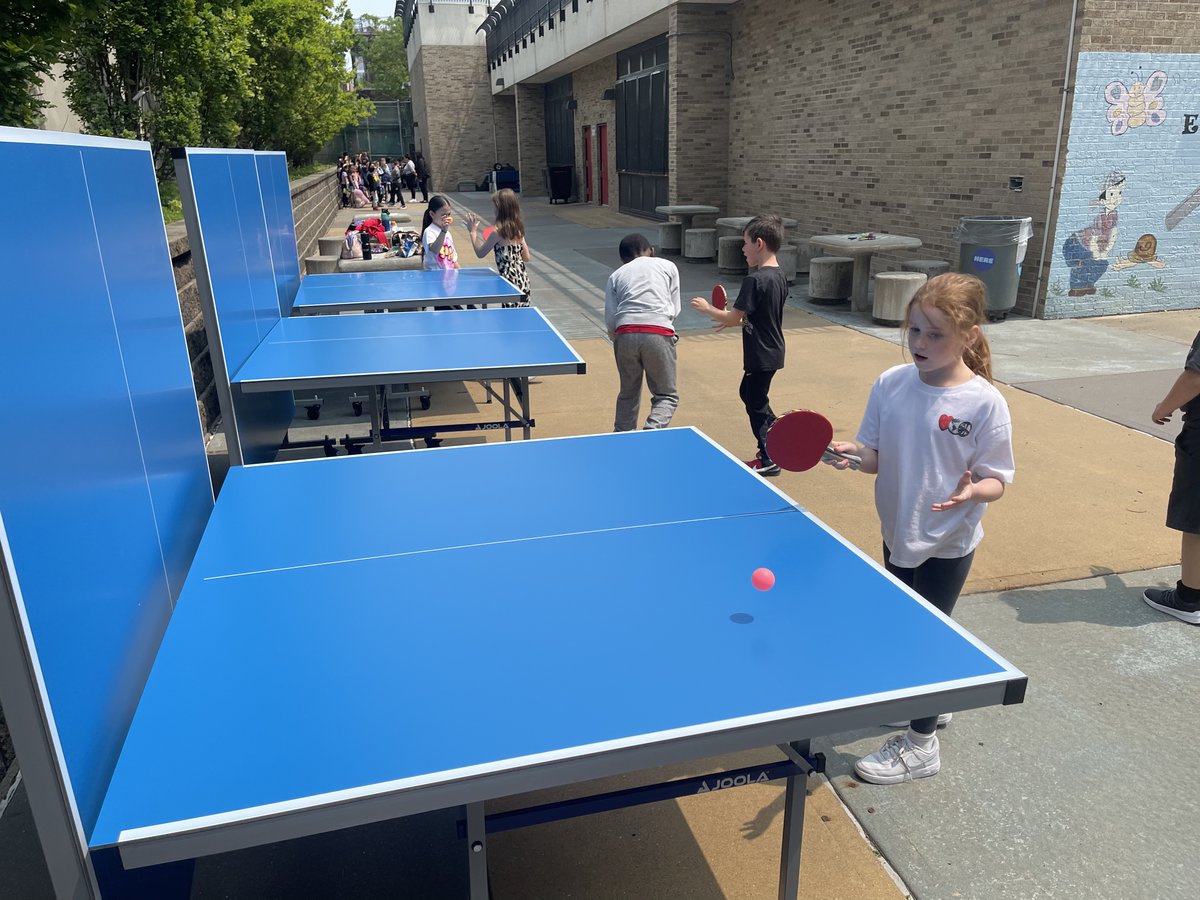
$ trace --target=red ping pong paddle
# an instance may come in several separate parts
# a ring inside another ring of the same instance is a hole
[[[778,417],[767,432],[766,445],[768,457],[782,468],[791,471],[807,471],[825,459],[836,458],[849,460],[851,468],[858,469],[862,463],[859,457],[834,451],[829,446],[833,436],[833,426],[823,415],[811,410],[797,410]]]
[[[725,310],[727,305],[728,299],[727,293],[723,285],[718,284],[713,288],[711,296],[711,303],[717,310]]]
[[[494,226],[489,226],[483,230],[482,235],[482,240],[488,240],[491,234],[494,230]]]

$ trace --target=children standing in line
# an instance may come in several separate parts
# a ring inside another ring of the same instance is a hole
[[[861,472],[876,475],[875,495],[882,533],[886,569],[944,613],[950,616],[969,571],[975,549],[983,535],[981,519],[988,503],[1000,499],[1014,475],[1010,412],[1000,392],[991,383],[990,349],[981,329],[986,310],[986,289],[976,277],[956,273],[937,276],[923,285],[905,310],[904,333],[914,363],[890,368],[876,380],[855,442],[833,442],[833,450],[862,456]],[[940,770],[940,751],[936,728],[949,722],[949,714],[912,720],[905,734],[893,736],[876,752],[857,761],[855,771],[860,779],[877,784],[892,784],[935,775]],[[829,464],[844,470],[848,462],[840,459]]]
[[[751,220],[743,232],[743,249],[748,265],[758,269],[744,279],[735,302],[725,310],[718,310],[702,297],[693,298],[690,305],[718,323],[718,330],[731,326],[742,325],[744,375],[739,389],[758,448],[757,457],[746,464],[763,476],[777,476],[781,468],[771,460],[766,449],[766,434],[776,417],[769,403],[769,389],[775,373],[784,366],[785,346],[782,324],[783,308],[788,295],[788,282],[779,267],[776,256],[783,240],[783,224],[780,216],[760,215]]]
[[[676,385],[676,346],[678,339],[673,323],[681,311],[679,273],[674,263],[654,257],[651,245],[643,235],[634,232],[620,241],[619,252],[623,265],[608,278],[605,295],[605,321],[613,346],[620,382],[613,431],[629,431],[637,427],[643,377],[651,390],[652,404],[644,429],[667,428],[678,405],[679,397]]]
[[[422,229],[423,269],[459,269],[456,249],[448,229],[452,221],[450,202],[441,195],[433,195],[423,216]]]
[[[506,307],[530,306],[530,287],[526,264],[532,257],[525,238],[525,231],[521,215],[519,201],[515,193],[509,189],[502,189],[491,196],[496,210],[495,227],[485,240],[477,233],[481,219],[469,210],[466,215],[468,229],[477,258],[482,258],[494,250],[498,273],[525,295],[520,302],[502,304]]]
[[[1174,588],[1166,589],[1149,588],[1144,591],[1143,598],[1151,607],[1191,624],[1200,624],[1200,333],[1198,333],[1185,360],[1184,368],[1167,394],[1152,411],[1152,420],[1157,424],[1167,423],[1176,409],[1183,411],[1183,427],[1175,441],[1175,464],[1166,522],[1167,527],[1181,532],[1181,576]]]

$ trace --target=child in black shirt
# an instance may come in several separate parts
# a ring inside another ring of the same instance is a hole
[[[718,329],[742,325],[744,375],[739,389],[758,448],[756,458],[746,463],[764,477],[778,475],[781,468],[768,457],[765,444],[767,431],[775,419],[768,397],[771,382],[776,371],[784,366],[785,344],[782,329],[782,313],[788,294],[788,282],[779,267],[776,256],[783,239],[783,224],[781,217],[760,215],[749,223],[743,233],[743,249],[748,264],[758,269],[744,279],[735,302],[725,310],[716,309],[702,296],[691,300],[693,308],[707,315],[718,323]]]

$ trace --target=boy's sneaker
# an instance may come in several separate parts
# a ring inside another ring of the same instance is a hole
[[[854,767],[856,775],[863,781],[875,784],[893,784],[936,775],[940,769],[940,757],[938,740],[935,736],[930,750],[924,750],[909,742],[906,735],[897,735],[888,739],[880,750],[857,761]]]
[[[769,458],[765,459],[758,455],[745,463],[748,467],[756,471],[760,476],[767,477],[777,476],[781,472],[781,468]]]
[[[947,713],[938,715],[936,726],[939,728],[945,728],[952,721],[953,713]],[[911,725],[909,721],[901,722],[887,723],[884,727],[893,728],[907,728]]]
[[[1165,589],[1147,588],[1143,594],[1143,599],[1150,606],[1162,612],[1175,617],[1190,624],[1200,624],[1200,602],[1183,600],[1177,588]]]

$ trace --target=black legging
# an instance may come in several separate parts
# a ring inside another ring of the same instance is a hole
[[[751,429],[759,448],[760,458],[768,459],[765,443],[767,431],[776,418],[770,406],[768,395],[775,370],[762,372],[745,372],[739,388],[739,395],[745,406]]]
[[[931,558],[914,568],[904,568],[892,564],[890,551],[885,542],[883,549],[885,569],[949,617],[952,613],[971,567],[974,551],[962,557],[949,559]],[[912,720],[910,727],[919,734],[930,735],[936,732],[937,715],[930,717]]]

